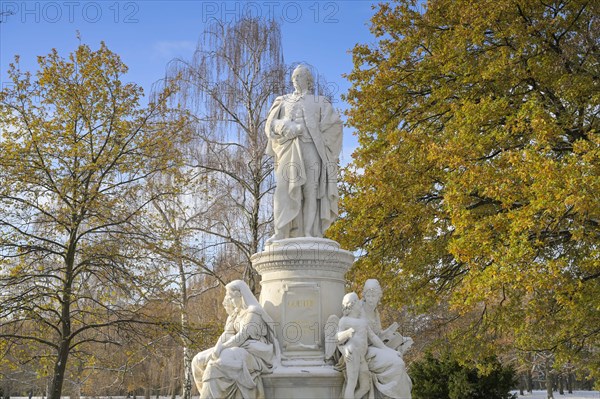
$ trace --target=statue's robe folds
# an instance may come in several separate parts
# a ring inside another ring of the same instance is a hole
[[[235,333],[227,339],[237,346],[224,348],[217,359],[210,358],[212,349],[200,353],[192,360],[193,373],[199,389],[201,399],[247,399],[251,398],[264,399],[265,395],[261,375],[271,373],[275,359],[274,338],[272,332],[263,317],[263,310],[251,307],[242,311],[237,315],[233,325]]]
[[[299,96],[295,94],[288,94],[277,98],[270,110],[265,129],[268,139],[267,154],[276,158],[275,174],[276,178],[274,220],[277,228],[283,230],[301,215],[302,207],[302,187],[306,182],[307,173],[319,173],[317,194],[319,233],[320,237],[336,218],[338,214],[338,200],[337,179],[339,155],[342,147],[342,124],[341,120],[329,101],[325,97],[306,94]],[[275,121],[286,118],[285,113],[291,103],[301,108],[302,112],[300,123],[304,125],[305,131],[312,139],[321,160],[320,165],[314,165],[318,170],[307,171],[304,161],[299,137],[289,138],[273,127]]]

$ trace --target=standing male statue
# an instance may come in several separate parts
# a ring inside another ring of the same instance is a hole
[[[321,237],[338,215],[338,203],[337,176],[339,156],[342,144],[342,123],[338,114],[325,97],[314,95],[314,78],[309,68],[301,64],[293,71],[292,82],[295,89],[293,93],[278,97],[275,101],[269,113],[265,128],[268,139],[267,153],[275,158],[276,187],[274,197],[274,215],[275,233],[267,242],[294,237]]]

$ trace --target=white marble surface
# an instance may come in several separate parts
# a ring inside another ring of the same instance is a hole
[[[245,282],[239,280],[235,280],[226,285],[226,293],[223,304],[229,316],[223,332],[214,347],[199,353],[192,359],[192,371],[201,399],[219,399],[223,398],[232,399],[242,397],[246,399],[263,398],[262,375],[271,373],[278,360],[276,355],[277,345],[275,335],[272,329],[273,321],[260,305]]]
[[[361,398],[371,390],[371,375],[366,357],[369,344],[383,347],[384,345],[372,331],[367,320],[362,317],[362,303],[359,299],[356,293],[352,292],[345,295],[342,302],[343,315],[338,324],[338,332],[336,335],[338,346],[342,354],[345,366],[345,384],[343,394],[343,399],[350,399]]]
[[[383,395],[399,399],[411,399],[412,382],[407,372],[402,356],[405,351],[397,346],[398,342],[405,342],[409,348],[412,343],[412,339],[403,337],[396,331],[397,323],[384,330],[381,325],[379,314],[377,309],[383,292],[377,279],[368,279],[363,288],[362,317],[367,320],[372,331],[385,343],[383,347],[379,345],[369,345],[366,357],[374,388]]]
[[[321,365],[319,366],[280,366],[275,369],[273,373],[263,377],[265,392],[265,397],[269,399],[323,399],[327,398],[334,399],[340,399],[342,387],[344,381],[341,373],[335,370],[329,365]]]
[[[397,331],[399,326],[396,322],[384,329],[381,324],[379,313],[377,309],[382,296],[382,289],[377,279],[368,279],[365,283],[363,289],[363,305],[362,309],[363,317],[368,320],[371,328],[387,346],[397,351],[401,356],[409,350],[413,343],[413,339],[409,337],[404,337]]]
[[[294,70],[292,77],[294,92],[277,98],[269,111],[265,131],[268,138],[267,154],[274,156],[276,184],[274,196],[274,228],[275,232],[269,241],[299,237],[322,237],[324,232],[338,215],[338,202],[339,198],[337,186],[338,163],[342,145],[342,122],[337,112],[325,97],[314,95],[314,78],[308,67],[301,65]]]
[[[345,274],[355,260],[353,254],[340,248],[338,243],[329,239],[303,237],[276,241],[266,246],[264,251],[256,254],[251,258],[254,267],[261,276],[261,290],[260,303],[273,319],[275,324],[274,328],[280,344],[283,365],[291,366],[300,365],[324,365],[324,330],[329,314],[341,314],[341,301],[345,291]]]

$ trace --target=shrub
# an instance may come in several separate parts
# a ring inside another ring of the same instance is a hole
[[[474,367],[470,368],[462,365],[448,353],[437,359],[431,353],[427,353],[424,359],[415,363],[411,367],[411,375],[413,382],[413,399],[515,399],[514,395],[509,392],[514,385],[515,373],[512,367],[504,366],[495,358],[487,360],[481,369],[487,370],[484,374]]]

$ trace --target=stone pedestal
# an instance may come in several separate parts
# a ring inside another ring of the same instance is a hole
[[[276,368],[272,374],[267,374],[262,376],[262,380],[264,385],[266,398],[279,399],[338,399],[342,397],[342,389],[344,381],[343,375],[339,372],[333,370],[331,366],[288,367],[284,366]]]
[[[345,273],[352,264],[354,257],[349,251],[342,250],[336,241],[319,238],[293,238],[278,241],[266,246],[264,251],[256,254],[252,258],[253,265],[262,278],[260,303],[275,322],[275,329],[280,346],[283,365],[322,365],[324,358],[324,331],[327,319],[332,314],[341,315],[341,304],[345,291]]]
[[[291,238],[278,241],[266,246],[264,251],[253,255],[252,260],[253,266],[262,277],[260,303],[274,321],[281,352],[281,364],[272,375],[265,375],[263,379],[268,398],[336,398],[340,396],[343,380],[342,375],[324,362],[325,330],[329,328],[333,329],[338,327],[325,325],[330,314],[341,316],[341,304],[345,291],[345,274],[352,264],[355,256],[350,252],[343,250],[336,241],[320,238]]]

